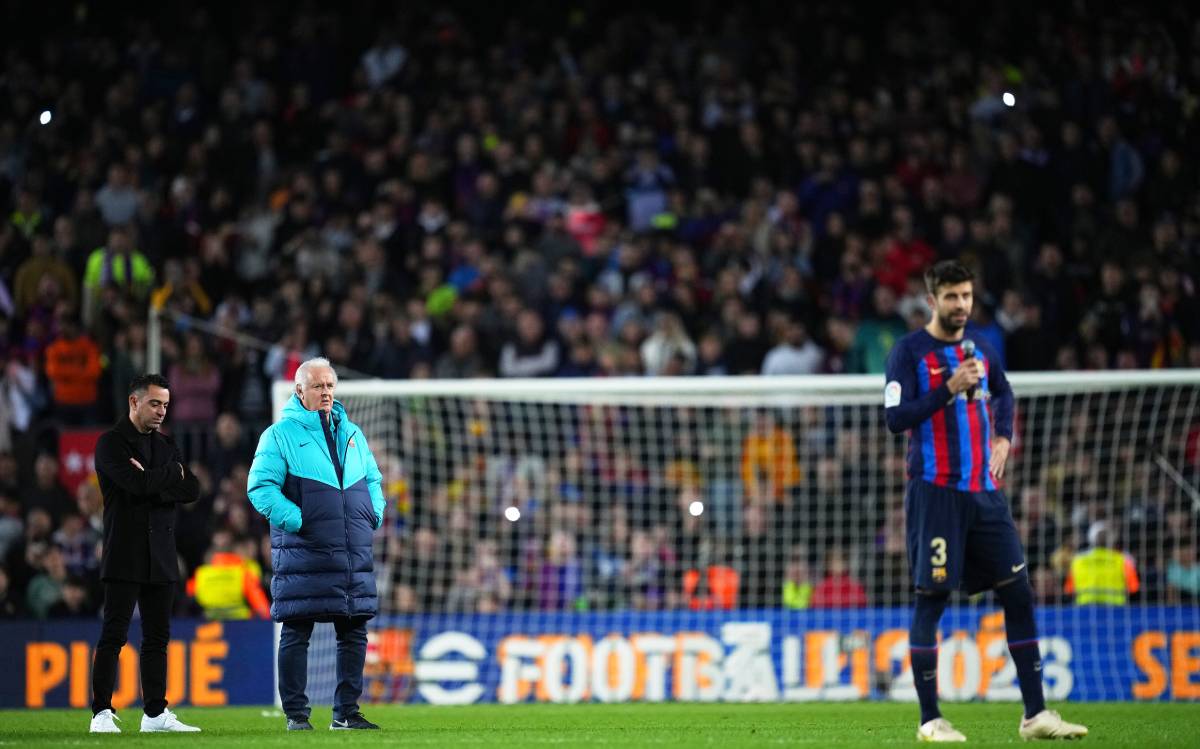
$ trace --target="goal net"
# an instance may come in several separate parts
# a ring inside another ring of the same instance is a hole
[[[381,613],[372,623],[364,701],[442,703],[572,701],[915,699],[906,657],[911,591],[903,524],[907,435],[890,435],[883,421],[881,377],[833,377],[341,382],[337,395],[366,435],[383,474],[388,514],[374,554]],[[1200,619],[1197,521],[1200,516],[1200,371],[1012,374],[1017,400],[1016,434],[1004,484],[1022,540],[1036,597],[1046,690],[1050,700],[1186,699],[1200,696]],[[990,594],[956,597],[942,622],[939,689],[945,699],[1019,700],[999,607]],[[1128,556],[1139,582],[1124,605],[1080,605],[1066,589],[1072,559],[1100,542]],[[309,691],[314,705],[331,702],[336,660],[332,626],[319,625],[311,645]],[[290,388],[276,390],[276,414]]]

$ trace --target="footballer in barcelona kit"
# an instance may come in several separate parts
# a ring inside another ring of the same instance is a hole
[[[939,262],[925,273],[927,301],[933,314],[928,326],[899,339],[888,356],[884,392],[885,417],[889,431],[909,434],[905,507],[908,556],[917,595],[909,640],[913,676],[921,713],[917,739],[935,742],[964,742],[966,737],[941,716],[937,701],[937,629],[952,590],[961,588],[972,594],[992,589],[1004,609],[1007,640],[1026,711],[1017,729],[1023,739],[1077,738],[1086,735],[1087,727],[1067,722],[1045,706],[1032,591],[1019,537],[1005,497],[998,484],[1003,476],[1013,431],[1014,397],[1001,363],[989,343],[963,336],[973,303],[973,272],[955,260]]]

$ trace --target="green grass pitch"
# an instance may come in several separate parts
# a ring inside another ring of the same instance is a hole
[[[413,706],[368,706],[363,712],[384,729],[378,732],[329,732],[330,708],[313,710],[313,733],[286,733],[282,716],[273,708],[182,708],[177,711],[183,721],[202,726],[202,734],[138,735],[140,709],[122,710],[123,735],[88,735],[88,713],[83,710],[0,711],[0,746],[35,747],[121,746],[256,747],[395,745],[409,747],[535,747],[539,746],[680,747],[844,746],[915,745],[916,706],[886,703],[737,705],[723,704],[545,705],[445,707]],[[1056,705],[1067,719],[1089,725],[1088,745],[1125,746],[1197,746],[1200,729],[1200,704],[1101,704]],[[1015,704],[952,704],[944,706],[945,715],[976,745],[1022,744],[1016,732],[1021,709]]]

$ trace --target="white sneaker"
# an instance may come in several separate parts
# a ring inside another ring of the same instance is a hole
[[[1082,738],[1088,734],[1088,730],[1085,726],[1064,721],[1056,711],[1048,710],[1043,710],[1032,718],[1022,720],[1019,727],[1019,735],[1023,740],[1042,739],[1069,739]]]
[[[182,723],[178,720],[177,716],[168,709],[164,709],[163,713],[153,718],[143,714],[141,722],[141,732],[200,732],[200,728]]]
[[[952,726],[950,722],[940,717],[920,725],[916,736],[919,741],[940,743],[947,742],[966,742],[966,737]]]
[[[90,724],[90,733],[121,733],[120,728],[116,725],[114,721],[120,722],[119,718],[111,709],[105,709],[92,717]]]

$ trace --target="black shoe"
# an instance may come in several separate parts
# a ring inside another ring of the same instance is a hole
[[[379,726],[369,721],[360,713],[356,713],[343,720],[333,719],[329,730],[379,730]]]
[[[314,730],[313,727],[307,718],[303,717],[299,718],[293,718],[289,717],[287,720],[287,730],[292,731]]]

